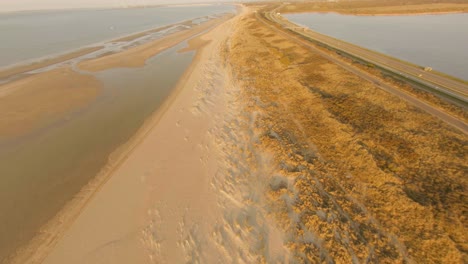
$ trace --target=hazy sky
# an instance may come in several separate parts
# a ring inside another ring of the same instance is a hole
[[[110,7],[130,5],[140,5],[163,4],[193,3],[206,2],[226,2],[219,0],[0,0],[0,11],[32,10],[43,9],[55,9],[72,8],[95,7],[101,7],[106,6]]]

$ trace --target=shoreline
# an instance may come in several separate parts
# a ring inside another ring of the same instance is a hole
[[[0,15],[5,14],[23,13],[44,12],[49,12],[47,11],[54,12],[66,11],[95,10],[105,10],[128,9],[144,9],[148,8],[169,7],[178,7],[179,5],[175,4],[174,5],[168,4],[155,4],[153,5],[141,5],[124,7],[114,6],[110,6],[84,7],[61,8],[49,9],[38,9],[18,10],[14,9],[12,10],[8,10],[0,11]],[[211,3],[210,2],[203,4],[191,4],[181,5],[179,6],[209,6],[218,5],[215,3]],[[228,1],[223,4],[230,4]]]
[[[110,162],[106,166],[88,185],[84,187],[78,196],[80,199],[75,199],[55,217],[55,219],[49,222],[43,233],[57,233],[57,222],[62,224],[57,235],[51,238],[41,250],[31,249],[33,258],[29,258],[30,263],[49,263],[50,252],[57,251],[58,244],[62,239],[66,239],[65,234],[70,231],[70,228],[75,225],[84,212],[92,206],[97,204],[97,196],[103,195],[103,188],[114,189],[108,186],[112,179],[113,182],[120,180],[115,179],[116,175],[135,153],[140,148],[145,146],[144,141],[149,140],[151,132],[154,134],[155,128],[161,128],[161,121],[169,111],[174,111],[174,104],[176,100],[181,100],[181,93],[186,92],[190,89],[194,78],[200,78],[193,76],[194,72],[200,69],[201,61],[205,60],[206,52],[207,47],[211,41],[206,41],[202,40],[203,37],[233,18],[229,18],[200,34],[188,40],[187,47],[178,52],[186,52],[195,51],[195,55],[190,65],[179,80],[173,90],[158,109],[149,117],[131,139],[114,151],[109,158]],[[77,261],[72,257],[68,259],[69,250],[65,253],[58,249],[58,254],[64,253],[68,258],[63,260]],[[24,258],[17,261],[11,263],[22,263]],[[73,243],[77,243],[78,237],[75,237]],[[37,241],[38,244],[44,244],[43,241]],[[117,201],[112,199],[112,202],[120,203]],[[112,231],[119,232],[118,228]],[[138,207],[142,206],[138,203]],[[133,184],[136,179],[133,179]]]
[[[232,15],[227,15],[220,18],[215,18],[199,25],[195,25],[188,31],[179,31],[163,38],[152,41],[118,53],[111,54],[103,57],[97,57],[92,59],[80,61],[77,65],[78,69],[94,73],[112,68],[118,68],[122,67],[129,68],[144,66],[146,61],[149,57],[158,54],[165,49],[170,48],[187,39],[195,36],[207,30],[217,23],[224,20]]]
[[[0,68],[0,81],[5,81],[0,83],[0,85],[23,78],[21,75],[62,64],[67,62],[93,53],[105,49],[106,44],[117,42],[127,42],[129,43],[142,37],[148,36],[155,33],[169,29],[173,27],[182,26],[190,24],[193,26],[189,30],[202,24],[193,24],[192,22],[198,19],[205,18],[208,16],[204,16],[186,20],[182,20],[178,22],[154,28],[152,28],[128,34],[105,40],[67,51],[61,52],[56,54],[52,54],[11,64]],[[229,14],[222,14],[205,22],[205,23],[225,16]],[[181,30],[162,37],[164,38],[187,30]],[[105,56],[110,54],[106,53],[97,56],[97,58]],[[128,48],[124,50],[118,53],[128,50]],[[110,51],[111,55],[114,52]]]
[[[37,59],[36,61],[30,62],[21,63],[16,65],[10,66],[5,67],[4,69],[0,69],[0,80],[7,79],[6,82],[13,81],[8,79],[12,78],[14,80],[18,80],[14,77],[22,77],[18,75],[25,74],[29,72],[38,70],[74,59],[91,53],[99,50],[103,48],[103,46],[93,47],[81,48],[75,51],[69,52],[56,56],[52,55],[52,57],[41,59]]]
[[[183,52],[195,50],[195,55],[192,61],[169,95],[152,115],[147,118],[135,134],[126,142],[118,147],[109,155],[107,164],[102,167],[100,172],[96,175],[76,194],[72,200],[68,201],[62,209],[39,229],[36,236],[32,238],[29,242],[21,246],[11,255],[4,260],[8,263],[40,263],[45,256],[36,252],[47,252],[56,241],[60,238],[70,225],[72,225],[75,218],[79,216],[81,212],[111,177],[113,172],[119,168],[119,167],[146,136],[170,107],[170,106],[180,92],[182,86],[200,59],[200,53],[206,43],[204,44],[197,43],[195,46],[189,45],[190,49]],[[223,22],[224,22],[232,17],[225,16],[207,21],[210,26],[195,34],[189,34],[193,31],[187,32],[183,31],[176,44],[169,46],[165,46],[158,52],[151,57],[157,56],[159,53],[187,40],[195,38],[200,34],[204,35]],[[129,51],[139,47],[137,46],[124,51]],[[158,40],[149,42],[149,44],[157,42]],[[216,25],[212,24],[216,21]],[[172,34],[166,37],[171,37]]]

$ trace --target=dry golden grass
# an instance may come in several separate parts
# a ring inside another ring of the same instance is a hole
[[[256,113],[253,123],[254,129],[259,136],[256,148],[273,155],[276,166],[274,176],[293,183],[273,186],[267,193],[276,219],[289,236],[287,244],[298,261],[316,263],[333,260],[337,263],[367,262],[374,263],[404,263],[412,260],[418,263],[467,263],[468,257],[466,206],[467,201],[466,154],[468,149],[467,136],[396,97],[349,73],[319,56],[290,42],[267,28],[252,16],[242,20],[231,42],[228,56],[234,76],[240,76],[246,112]]]
[[[431,105],[444,111],[456,117],[461,120],[468,122],[468,114],[466,110],[461,106],[452,103],[430,92],[421,89],[416,86],[413,86],[401,80],[399,80],[393,76],[373,66],[373,65],[357,61],[343,55],[339,55],[335,52],[331,52],[326,47],[317,46],[317,48],[329,53],[331,55],[338,57],[342,60],[344,60],[353,65],[363,70],[372,74],[377,77],[382,81],[399,88],[407,92]]]
[[[421,0],[412,0],[408,1],[400,0],[362,0],[358,1],[349,1],[327,2],[308,2],[294,3],[284,6],[280,11],[286,13],[309,12],[336,12],[346,14],[369,15],[392,15],[403,14],[426,13],[466,12],[468,12],[468,3],[464,0],[439,1]]]
[[[420,89],[397,79],[377,69],[372,66],[362,64],[358,62],[353,61],[349,59],[350,63],[352,63],[358,67],[379,77],[386,82],[393,85],[398,87],[402,90],[404,90],[409,93],[442,110],[468,123],[468,112],[462,107],[458,105],[451,103],[444,99],[432,93]]]

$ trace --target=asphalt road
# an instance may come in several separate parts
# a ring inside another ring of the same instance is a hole
[[[282,29],[274,26],[268,20],[263,18],[258,12],[256,16],[260,21],[281,35],[292,40],[314,52],[319,54],[334,63],[340,66],[346,70],[366,80],[371,82],[378,87],[405,100],[411,104],[423,110],[462,131],[463,133],[468,134],[468,124],[461,120],[453,116],[448,114],[410,94],[394,87],[380,80],[379,78],[352,65],[337,56],[333,56],[329,53],[317,48],[316,46],[309,41],[283,28],[290,26],[291,25],[285,24],[285,20],[278,21],[271,17],[272,21],[278,23],[283,27]],[[467,88],[458,83],[457,88],[451,88],[455,91],[459,91],[456,89],[462,89],[466,95]],[[411,74],[416,71],[414,69],[410,69],[412,73],[406,73],[404,69],[401,74]],[[448,78],[446,85],[455,81]],[[402,69],[412,68],[406,64],[405,64]],[[378,55],[372,54],[373,58]],[[392,59],[384,56],[388,60]]]
[[[433,88],[456,98],[468,104],[468,84],[425,70],[418,66],[411,65],[391,57],[348,43],[344,41],[327,36],[313,31],[309,29],[302,28],[295,24],[283,18],[275,13],[268,13],[270,19],[275,22],[300,34],[325,44],[335,49],[340,50],[384,68],[388,69],[406,78],[409,78],[416,81],[428,84]]]

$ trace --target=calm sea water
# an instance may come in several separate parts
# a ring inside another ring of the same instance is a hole
[[[234,11],[234,6],[220,5],[212,5],[210,6],[182,7],[167,7],[120,9],[80,10],[43,11],[8,13],[0,14],[0,30],[1,34],[0,49],[0,68],[15,64],[29,61],[51,55],[78,49],[85,46],[116,38],[138,32],[194,18]]]
[[[364,47],[404,60],[423,66],[429,66],[437,70],[468,81],[468,14],[419,15],[389,16],[361,16],[343,15],[331,13],[322,14],[318,13],[307,13],[305,14],[290,14],[284,16],[291,21],[308,27],[318,32]]]

